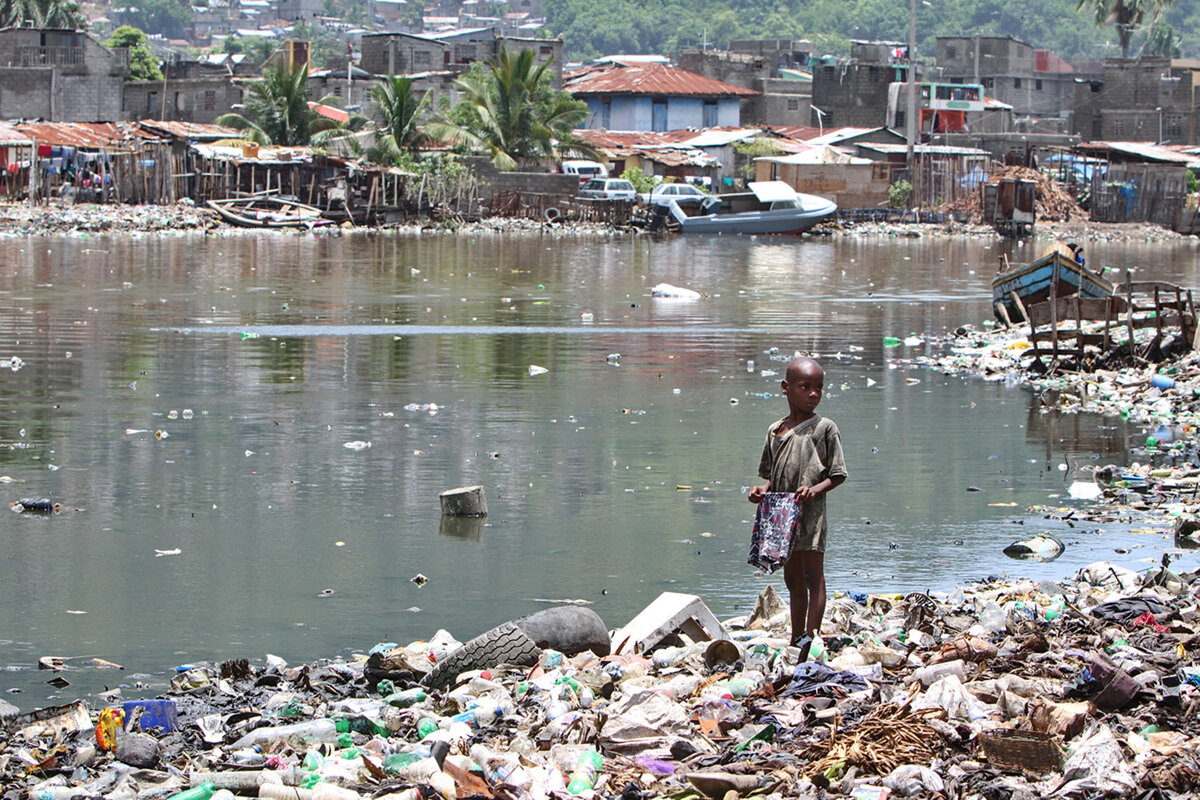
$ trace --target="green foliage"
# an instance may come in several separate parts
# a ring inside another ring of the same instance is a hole
[[[625,53],[673,54],[705,45],[724,49],[731,39],[795,38],[812,40],[815,55],[849,56],[850,39],[907,40],[909,3],[897,0],[689,0],[544,0],[547,33],[564,36],[570,60],[588,60],[598,56]],[[1116,54],[1105,50],[1114,29],[1085,24],[1088,20],[1076,7],[1080,0],[938,0],[917,3],[918,57],[930,60],[936,56],[936,37],[970,35],[1011,36],[1069,59],[1102,57]],[[1181,33],[1181,51],[1188,57],[1200,57],[1200,3],[1167,3],[1162,0],[1122,0],[1146,8],[1167,8],[1167,20]],[[1083,0],[1086,11],[1096,3],[1115,3],[1121,0]],[[1145,36],[1146,28],[1127,28],[1135,39]],[[1148,23],[1153,15],[1147,13],[1139,24]]]
[[[1167,8],[1171,6],[1173,0],[1077,0],[1077,9],[1092,15],[1097,26],[1103,27],[1112,24],[1116,29],[1122,52],[1122,58],[1129,58],[1132,35],[1146,21],[1153,23],[1158,21]]]
[[[743,176],[752,180],[756,171],[755,158],[779,154],[783,152],[774,139],[768,136],[759,135],[750,140],[734,142],[733,148],[741,164],[740,171]]]
[[[383,82],[374,86],[371,91],[379,110],[378,122],[380,133],[376,145],[368,151],[368,158],[377,163],[400,164],[404,155],[413,156],[427,138],[420,127],[421,116],[432,96],[428,91],[418,100],[414,92],[412,78],[392,75],[384,78]]]
[[[134,27],[123,25],[114,30],[110,38],[104,43],[109,47],[129,47],[130,77],[134,80],[161,80],[163,76],[157,60],[153,56],[146,42],[146,36],[144,32]]]
[[[30,21],[36,27],[80,29],[87,27],[87,20],[79,4],[70,0],[0,0],[0,27],[21,26]]]
[[[246,53],[257,67],[262,67],[274,52],[275,46],[275,41],[267,37],[255,36],[245,38],[234,35],[225,38],[223,45],[223,52],[233,54]]]
[[[117,21],[124,25],[135,27],[149,34],[161,35],[167,38],[185,38],[192,20],[191,5],[183,0],[137,0],[136,4],[130,2],[118,13],[113,14]]]
[[[232,127],[242,131],[243,137],[263,145],[292,146],[307,145],[320,138],[318,134],[338,127],[335,123],[321,116],[309,108],[308,67],[305,63],[290,70],[283,68],[265,70],[262,78],[247,83],[243,113],[225,113],[215,120],[216,124]]]
[[[889,207],[896,209],[909,209],[913,196],[914,188],[912,184],[905,180],[900,180],[890,185],[888,189]]]
[[[1168,22],[1158,21],[1152,26],[1141,51],[1141,56],[1160,56],[1170,58],[1181,58],[1181,46],[1182,38]]]
[[[1200,189],[1200,178],[1195,171],[1189,169],[1187,176],[1187,193],[1192,194],[1197,193]]]
[[[525,48],[515,55],[506,48],[484,67],[470,70],[454,82],[462,99],[449,113],[436,115],[425,128],[433,138],[452,143],[464,151],[486,155],[502,170],[511,171],[520,167],[572,155],[588,158],[599,157],[592,146],[575,138],[572,131],[589,116],[586,104],[552,87],[549,61],[537,66],[532,48]]]
[[[642,171],[639,167],[629,167],[620,176],[620,177],[631,182],[638,193],[648,193],[660,182],[656,175],[644,175]]]

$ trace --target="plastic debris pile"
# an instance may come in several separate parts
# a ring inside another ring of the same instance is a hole
[[[269,797],[302,800],[502,798],[506,800],[583,797],[840,797],[928,796],[967,797],[1167,797],[1199,790],[1200,668],[1193,666],[1200,639],[1200,574],[1180,575],[1163,568],[1140,574],[1103,562],[1062,583],[1004,582],[971,585],[939,598],[923,594],[834,596],[811,661],[798,663],[799,651],[787,644],[788,610],[773,588],[764,589],[750,615],[727,621],[710,640],[705,616],[662,618],[626,641],[633,652],[599,656],[589,650],[570,657],[550,649],[492,649],[526,664],[492,663],[450,675],[437,669],[470,650],[442,631],[428,642],[378,646],[369,654],[293,667],[270,655],[260,667],[243,660],[183,667],[161,698],[122,702],[110,692],[95,708],[81,702],[25,714],[0,704],[0,777],[4,799]],[[512,622],[475,639],[495,647],[519,634]],[[698,598],[674,594],[706,612]]]

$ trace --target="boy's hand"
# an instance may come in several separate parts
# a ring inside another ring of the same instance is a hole
[[[795,499],[801,502],[807,502],[817,497],[818,493],[814,491],[814,487],[803,486],[795,491]]]
[[[760,503],[767,489],[767,484],[760,485],[751,487],[748,494],[748,498],[750,502],[756,504]]]

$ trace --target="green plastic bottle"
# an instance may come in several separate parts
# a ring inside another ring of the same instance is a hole
[[[419,720],[417,728],[420,739],[423,739],[438,729],[438,725],[436,721],[429,717],[424,717]]]
[[[210,800],[216,790],[216,785],[212,782],[206,782],[199,785],[178,793],[169,797],[168,800]]]
[[[567,789],[572,795],[579,795],[593,788],[603,764],[603,758],[596,750],[586,750],[581,754],[575,770],[571,773]]]

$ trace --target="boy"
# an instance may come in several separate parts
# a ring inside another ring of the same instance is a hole
[[[796,499],[804,504],[791,555],[784,565],[785,583],[789,590],[792,633],[792,644],[801,650],[801,661],[806,660],[813,637],[819,630],[826,603],[826,591],[823,563],[827,529],[824,495],[844,482],[847,475],[838,428],[833,422],[814,413],[823,393],[824,371],[812,358],[800,357],[790,362],[780,386],[789,406],[789,415],[769,427],[759,467],[759,474],[766,482],[750,489],[749,501],[758,504],[766,492],[794,492]]]

